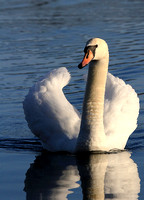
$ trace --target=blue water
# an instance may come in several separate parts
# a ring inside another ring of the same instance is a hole
[[[72,76],[69,86],[65,88],[66,95],[70,102],[76,106],[81,113],[82,100],[85,86],[80,82],[88,69],[78,70],[77,66],[81,60],[85,43],[90,37],[99,37],[105,39],[109,45],[110,57],[110,63],[109,70],[112,74],[121,78],[126,82],[132,85],[138,94],[141,105],[140,114],[138,120],[138,127],[129,139],[127,146],[132,160],[135,164],[138,170],[135,174],[141,181],[140,192],[137,191],[139,197],[134,196],[134,199],[143,199],[144,195],[144,183],[143,166],[144,160],[143,156],[144,152],[144,127],[143,123],[144,113],[144,90],[143,92],[144,79],[144,0],[125,0],[121,1],[115,0],[104,0],[100,1],[96,0],[75,0],[71,1],[61,0],[52,1],[44,0],[27,0],[23,1],[17,0],[0,0],[0,76],[0,111],[0,148],[1,146],[0,158],[1,162],[0,167],[1,178],[0,183],[0,193],[1,199],[37,199],[52,199],[54,191],[65,194],[65,199],[82,199],[84,189],[91,180],[83,178],[80,165],[77,158],[67,155],[46,155],[46,164],[43,160],[45,154],[40,155],[42,150],[40,143],[32,134],[28,128],[24,116],[22,105],[23,100],[29,89],[39,78],[52,69],[63,66],[67,67]],[[105,199],[112,199],[117,194],[105,194]],[[36,177],[37,183],[30,190],[28,185],[35,182]],[[29,175],[25,173],[31,171],[32,177],[29,182]],[[92,166],[87,159],[85,166]],[[35,162],[38,163],[36,167],[37,175],[35,175]],[[115,168],[112,170],[119,173],[119,169]],[[37,176],[40,172],[47,175]],[[73,184],[68,183],[72,178]],[[64,199],[64,197],[60,197],[55,199]],[[68,190],[69,194],[63,191]],[[122,199],[129,199],[126,196]],[[51,185],[47,187],[47,182]],[[93,198],[86,196],[87,199]],[[40,161],[42,159],[42,166]],[[61,179],[62,176],[66,178]],[[35,193],[37,195],[31,196]]]

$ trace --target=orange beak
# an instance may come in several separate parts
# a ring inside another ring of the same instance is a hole
[[[94,56],[91,50],[89,49],[85,54],[83,60],[82,61],[78,66],[79,69],[81,69],[87,65],[93,58]]]

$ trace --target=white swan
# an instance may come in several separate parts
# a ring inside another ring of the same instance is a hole
[[[65,85],[67,85],[70,79],[70,75],[66,68],[55,69],[34,85],[30,90],[24,101],[23,105],[26,119],[31,130],[34,134],[40,138],[44,148],[50,151],[66,151],[70,152],[81,151],[108,151],[114,149],[124,149],[129,136],[134,131],[137,126],[137,119],[139,112],[139,100],[135,91],[130,85],[124,83],[124,81],[115,77],[109,73],[107,73],[108,69],[109,55],[107,43],[103,40],[98,38],[93,38],[88,41],[84,50],[85,54],[83,61],[79,66],[80,69],[89,63],[89,69],[86,90],[83,104],[82,121],[79,113],[67,100],[62,90]]]

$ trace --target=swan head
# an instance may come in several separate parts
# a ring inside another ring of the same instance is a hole
[[[102,39],[98,38],[93,38],[89,40],[88,40],[84,49],[84,53],[85,53],[84,57],[82,61],[78,66],[78,68],[82,69],[84,67],[89,63],[94,60],[98,61],[106,58],[109,56],[108,46],[106,42]]]

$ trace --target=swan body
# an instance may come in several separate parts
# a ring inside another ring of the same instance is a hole
[[[127,141],[130,135],[137,127],[137,120],[139,112],[139,100],[135,91],[130,85],[124,83],[124,81],[114,76],[108,72],[109,53],[107,44],[103,39],[95,38],[88,41],[85,48],[85,56],[78,68],[82,68],[89,63],[89,69],[83,106],[82,117],[76,108],[69,103],[64,94],[62,89],[69,83],[70,75],[66,68],[62,67],[51,71],[31,88],[23,103],[25,115],[29,127],[34,134],[39,137],[45,149],[52,152],[59,151],[66,151],[70,152],[81,151],[109,151],[113,149],[124,149]]]

